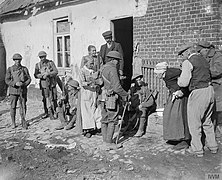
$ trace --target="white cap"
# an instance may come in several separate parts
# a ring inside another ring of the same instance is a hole
[[[156,64],[156,65],[154,69],[154,73],[158,74],[159,73],[164,73],[166,70],[168,66],[169,65],[165,62],[163,62]]]

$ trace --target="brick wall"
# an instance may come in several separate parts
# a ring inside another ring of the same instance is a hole
[[[151,60],[159,62],[162,61],[167,61],[171,66],[178,65],[176,61],[178,59],[177,52],[179,46],[184,43],[189,41],[194,42],[200,40],[206,40],[211,42],[218,46],[222,44],[221,42],[221,31],[220,33],[221,25],[221,16],[220,12],[222,12],[221,0],[148,0],[148,5],[146,15],[141,17],[134,17],[134,44],[136,48],[136,54],[144,60]]]

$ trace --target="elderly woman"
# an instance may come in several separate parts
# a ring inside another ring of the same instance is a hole
[[[82,68],[81,67],[80,74],[80,83],[82,88],[81,89],[81,107],[82,125],[83,131],[84,131],[88,133],[87,137],[91,136],[92,131],[96,130],[101,129],[101,125],[100,121],[102,117],[101,112],[101,107],[97,105],[96,99],[97,97],[96,93],[97,87],[95,84],[94,80],[98,78],[97,77],[98,73],[93,70],[94,63],[92,59],[86,59],[88,60]]]
[[[163,138],[169,142],[171,142],[177,145],[173,148],[177,150],[188,148],[188,143],[190,139],[190,135],[188,127],[187,118],[187,101],[189,93],[187,88],[180,88],[177,83],[177,79],[180,75],[181,74],[181,70],[177,68],[168,68],[168,64],[166,62],[163,62],[159,63],[155,66],[154,73],[156,73],[158,78],[163,79],[169,91],[169,97],[165,106],[163,114]]]

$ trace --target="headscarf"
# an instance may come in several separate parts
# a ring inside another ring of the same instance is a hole
[[[154,69],[154,73],[158,74],[159,73],[164,73],[166,70],[168,66],[169,65],[165,62],[163,62],[156,64],[156,65]]]

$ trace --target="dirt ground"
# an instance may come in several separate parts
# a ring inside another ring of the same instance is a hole
[[[52,121],[48,119],[43,120],[39,118],[42,112],[42,105],[40,101],[36,100],[28,100],[27,122],[31,123],[28,130],[23,130],[20,125],[16,130],[11,130],[10,123],[9,102],[0,102],[0,180],[95,180],[132,180],[137,179],[142,180],[169,179],[196,180],[209,179],[208,173],[220,173],[220,179],[222,179],[222,158],[221,153],[222,145],[222,138],[218,138],[219,148],[218,154],[211,154],[209,150],[205,148],[205,153],[203,158],[198,158],[190,154],[184,150],[179,151],[175,151],[172,145],[167,144],[162,137],[162,118],[154,114],[150,116],[146,134],[141,138],[132,138],[134,132],[130,132],[120,140],[123,144],[123,149],[107,151],[103,149],[102,136],[94,135],[90,139],[76,133],[75,128],[69,131],[63,130],[59,131],[54,128],[60,124],[58,120]],[[20,122],[18,114],[16,122]]]

